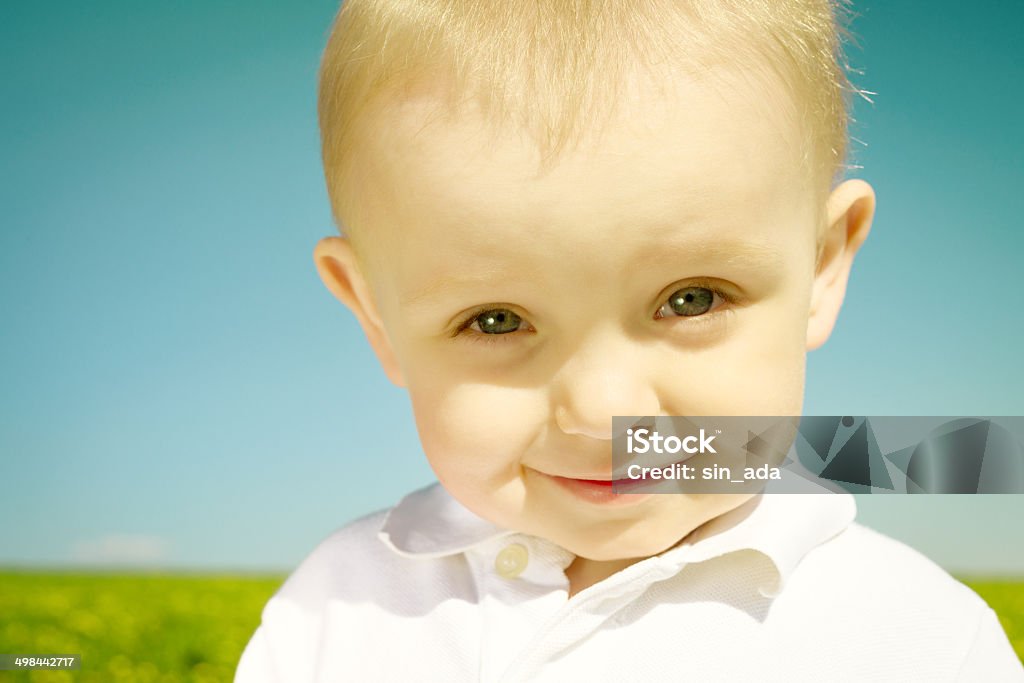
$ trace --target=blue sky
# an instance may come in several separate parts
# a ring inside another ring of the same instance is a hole
[[[332,529],[434,479],[421,455],[406,396],[386,383],[354,322],[318,282],[310,256],[315,242],[333,231],[319,164],[315,108],[316,64],[336,3],[322,2],[26,3],[4,9],[0,29],[0,142],[0,204],[5,208],[0,237],[0,482],[0,564],[60,566],[118,563],[202,568],[289,569]],[[1022,286],[1022,134],[1021,53],[1016,34],[1024,8],[1004,2],[983,12],[962,3],[896,1],[859,4],[859,49],[850,53],[859,85],[878,94],[856,108],[854,159],[880,195],[876,226],[855,267],[841,321],[828,345],[810,356],[806,411],[811,414],[1024,414],[1024,366],[1018,356],[1024,320],[1016,295]],[[861,520],[912,544],[950,569],[975,573],[1024,573],[1024,496],[861,498]]]

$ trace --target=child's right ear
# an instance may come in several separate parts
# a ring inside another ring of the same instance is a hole
[[[333,295],[353,312],[356,317],[377,357],[390,381],[400,387],[406,387],[405,381],[392,346],[373,300],[372,294],[356,257],[350,241],[342,237],[335,236],[322,239],[314,249],[314,259],[320,278]]]

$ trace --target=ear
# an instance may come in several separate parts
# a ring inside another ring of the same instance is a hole
[[[355,315],[389,380],[400,388],[406,385],[392,346],[375,305],[370,290],[350,241],[346,238],[334,236],[322,239],[314,249],[314,259],[320,278],[333,295]]]
[[[868,183],[857,179],[845,181],[833,190],[827,202],[827,216],[828,226],[822,238],[821,249],[812,290],[807,331],[807,350],[813,350],[823,345],[832,332],[845,296],[846,288],[854,257],[869,233],[875,210],[875,193]]]

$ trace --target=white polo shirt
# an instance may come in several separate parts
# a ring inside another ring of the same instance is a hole
[[[992,610],[978,596],[914,550],[852,522],[856,506],[849,495],[763,495],[699,528],[677,547],[639,562],[569,598],[565,569],[575,556],[549,541],[501,529],[472,514],[437,484],[408,495],[395,508],[357,520],[324,540],[271,598],[237,668],[235,683],[323,683],[339,681],[560,681],[1024,681],[1024,672]]]

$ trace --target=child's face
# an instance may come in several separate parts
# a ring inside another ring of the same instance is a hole
[[[797,158],[799,129],[781,87],[767,79],[716,78],[707,84],[684,80],[671,97],[634,84],[634,99],[600,137],[569,153],[547,174],[539,175],[536,146],[510,132],[497,139],[469,114],[455,120],[429,117],[433,103],[424,99],[395,108],[361,153],[358,216],[364,269],[340,257],[331,288],[350,287],[346,302],[355,309],[392,379],[408,387],[424,451],[442,484],[465,506],[501,526],[550,539],[580,556],[598,560],[649,556],[669,547],[700,524],[742,503],[748,496],[610,495],[608,487],[579,480],[610,479],[612,415],[793,415],[801,413],[806,350],[817,288],[828,289],[816,279],[816,223],[822,209]],[[317,252],[322,271],[331,249],[348,248],[337,238]]]

